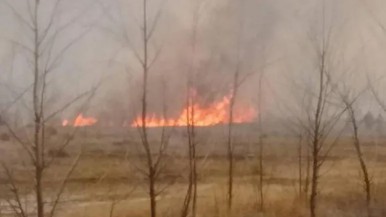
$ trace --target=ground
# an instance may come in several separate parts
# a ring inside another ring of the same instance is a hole
[[[56,216],[112,216],[149,216],[146,179],[140,171],[144,164],[136,131],[113,133],[108,133],[102,129],[82,129],[70,146],[65,149],[67,154],[58,159],[45,174],[45,198],[52,198],[74,159],[81,153],[79,162],[68,182]],[[299,197],[299,188],[298,139],[288,136],[268,136],[264,143],[264,185],[265,205],[264,216],[258,209],[259,200],[257,186],[259,174],[256,155],[257,146],[253,132],[249,137],[244,134],[235,139],[236,160],[233,216],[241,217],[270,216],[275,217],[308,216],[307,201]],[[360,168],[349,136],[343,136],[331,152],[321,170],[318,212],[320,216],[365,216],[366,212]],[[226,216],[227,159],[224,154],[225,147],[224,138],[220,130],[215,133],[206,132],[205,137],[199,137],[199,166],[198,217]],[[187,160],[185,155],[186,143],[183,133],[177,132],[170,145],[168,155],[165,159],[165,170],[158,184],[158,188],[164,190],[158,198],[158,209],[160,216],[178,216],[186,188],[187,180]],[[386,140],[363,137],[363,148],[372,179],[374,201],[372,209],[375,216],[385,216],[386,210],[382,205],[386,202],[386,145]],[[31,201],[33,193],[32,169],[26,160],[21,161],[23,151],[11,140],[1,142],[1,152],[10,166],[25,201]],[[2,183],[3,199],[9,198],[10,194],[7,187],[9,182],[3,172],[1,178]],[[304,176],[306,173],[305,143],[303,147],[302,169]],[[5,214],[11,212],[3,200],[2,207]],[[55,136],[58,140],[66,134],[59,131]],[[28,209],[33,212],[33,204]],[[114,209],[111,213],[112,203]]]

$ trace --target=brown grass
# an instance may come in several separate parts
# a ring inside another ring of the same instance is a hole
[[[214,151],[208,158],[202,157],[199,161],[199,186],[198,217],[299,217],[308,216],[307,201],[298,198],[296,145],[287,138],[276,138],[268,141],[265,156],[266,208],[262,214],[257,208],[258,202],[256,160],[250,154],[254,150],[248,149],[250,153],[240,153],[236,161],[235,176],[235,191],[233,212],[229,214],[226,208],[226,162],[224,157]],[[144,179],[138,172],[138,168],[143,160],[133,150],[127,142],[119,143],[123,139],[93,139],[88,137],[77,140],[75,145],[82,143],[84,154],[66,189],[64,201],[58,214],[62,216],[109,216],[111,204],[114,200],[121,200],[115,207],[114,217],[142,217],[149,216],[149,210]],[[365,206],[359,167],[349,139],[344,139],[334,150],[321,171],[319,217],[342,217],[365,216]],[[169,155],[166,159],[168,163],[167,171],[160,181],[160,186],[173,183],[158,199],[159,203],[159,216],[166,217],[177,217],[181,207],[186,185],[186,169],[187,159],[182,156],[174,157]],[[374,217],[381,217],[386,215],[386,208],[382,205],[386,203],[386,170],[384,159],[386,155],[386,147],[382,147],[383,141],[376,145],[371,141],[364,148],[366,159],[368,161],[374,187]],[[55,166],[48,171],[46,180],[47,192],[53,189],[72,161],[75,153],[70,151],[71,156],[67,158],[61,158]],[[14,165],[19,185],[27,188],[30,181],[27,174],[29,169],[19,165]],[[209,144],[208,147],[216,147],[222,144]],[[6,181],[3,180],[2,190],[4,193]],[[246,150],[245,146],[239,150]]]

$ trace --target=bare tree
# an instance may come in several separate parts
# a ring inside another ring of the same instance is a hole
[[[157,197],[164,189],[157,189],[156,185],[163,170],[163,162],[165,151],[166,151],[169,137],[165,135],[165,126],[162,127],[162,134],[158,152],[155,158],[153,157],[153,153],[149,139],[147,126],[148,114],[148,84],[150,68],[153,63],[157,60],[159,50],[152,59],[149,55],[149,49],[150,43],[157,25],[161,9],[159,9],[158,13],[153,22],[149,22],[148,13],[148,0],[143,0],[142,13],[143,13],[141,30],[142,28],[142,56],[139,60],[142,68],[142,88],[141,111],[141,122],[140,131],[142,143],[142,146],[146,156],[147,175],[150,204],[150,209],[151,217],[157,217]],[[166,112],[164,105],[164,113]]]
[[[317,198],[319,178],[319,172],[321,164],[321,149],[324,144],[322,143],[320,139],[322,135],[321,128],[323,128],[322,123],[324,113],[323,112],[323,107],[327,104],[326,91],[327,93],[328,84],[325,80],[325,76],[326,52],[326,48],[323,41],[322,49],[320,53],[320,66],[318,69],[319,83],[319,87],[316,106],[315,111],[313,112],[311,133],[312,135],[312,139],[311,143],[312,149],[312,171],[311,186],[310,207],[310,211],[311,217],[315,217],[316,215]]]
[[[233,118],[234,108],[236,101],[238,90],[239,85],[238,85],[240,73],[239,63],[238,63],[234,74],[233,83],[233,90],[229,105],[229,110],[228,129],[227,144],[228,166],[228,206],[229,212],[230,212],[232,208],[233,192],[233,188],[234,168],[234,161],[233,132],[233,128],[234,122]]]
[[[259,71],[254,69],[247,71],[243,69],[247,64],[246,60],[248,55],[253,56],[254,48],[251,53],[245,50],[244,45],[245,18],[243,14],[243,11],[246,3],[242,0],[241,3],[237,4],[237,8],[235,22],[237,26],[237,29],[234,42],[235,46],[234,51],[231,55],[235,61],[234,64],[234,69],[232,69],[232,74],[230,88],[231,86],[231,94],[228,109],[229,116],[228,117],[227,141],[226,143],[227,149],[228,171],[227,199],[228,211],[231,213],[232,209],[234,185],[234,145],[233,141],[234,119],[234,112],[237,102],[240,89],[249,79]],[[270,64],[267,64],[260,68],[261,71],[259,75],[259,91],[258,95],[259,101],[259,118],[259,130],[262,130],[261,119],[261,115],[262,81],[263,71],[265,67]],[[232,3],[228,3],[230,8],[232,7]],[[259,163],[262,168],[262,161],[259,161]],[[261,139],[260,143],[258,143],[263,144]],[[262,152],[262,145],[261,148],[261,154]]]
[[[310,172],[310,146],[306,143],[311,140],[309,138],[310,135],[304,130],[305,126],[302,117],[297,117],[297,114],[292,114],[292,119],[287,120],[288,128],[292,135],[296,135],[297,154],[298,184],[298,193],[299,199],[305,199],[305,203],[307,200],[308,191]],[[304,104],[304,96],[300,103],[300,110],[301,108],[300,116],[304,115],[306,106]],[[288,108],[287,111],[291,111]]]
[[[148,174],[147,172],[148,180],[149,193],[150,205],[150,209],[151,217],[156,217],[157,208],[156,197],[155,181],[156,173],[156,165],[155,165],[149,141],[146,122],[147,122],[147,112],[148,108],[147,103],[149,66],[149,58],[148,54],[149,50],[149,40],[153,34],[149,33],[148,20],[148,16],[147,12],[148,10],[148,5],[147,0],[143,0],[143,6],[142,10],[143,14],[142,21],[142,25],[143,55],[141,61],[143,81],[142,87],[141,116],[142,125],[141,128],[141,133],[142,145],[146,155]]]
[[[193,217],[197,216],[196,215],[197,209],[197,184],[198,179],[197,175],[197,165],[196,146],[197,146],[195,125],[195,112],[196,94],[195,90],[196,86],[196,78],[197,68],[196,64],[197,54],[197,40],[199,20],[200,4],[201,4],[199,0],[192,0],[193,7],[192,16],[192,31],[191,36],[189,41],[190,45],[191,53],[190,62],[187,74],[187,81],[186,104],[186,108],[188,108],[186,115],[186,127],[188,138],[188,156],[189,166],[188,185],[183,204],[181,213],[181,217],[187,217],[191,211]]]
[[[186,116],[187,124],[188,146],[188,157],[189,165],[188,186],[183,205],[182,210],[182,214],[181,216],[185,217],[189,214],[189,210],[191,210],[192,216],[196,216],[197,208],[197,185],[198,187],[197,157],[196,146],[197,146],[195,126],[195,110],[194,106],[196,96],[192,95],[190,87],[188,88],[187,99],[187,103],[189,111],[188,111]],[[191,86],[190,82],[187,82],[190,84],[187,86]]]
[[[309,201],[310,217],[317,217],[317,210],[319,186],[320,174],[320,169],[334,146],[335,146],[342,131],[337,129],[339,121],[347,108],[343,108],[339,107],[339,104],[334,102],[334,91],[336,87],[332,81],[333,73],[337,74],[337,70],[332,53],[332,27],[328,28],[326,26],[326,19],[325,4],[323,0],[321,32],[319,37],[311,37],[314,45],[315,57],[315,76],[317,87],[314,93],[312,89],[308,90],[312,95],[310,110],[307,116],[307,124],[305,125],[305,129],[310,138],[311,160],[310,194]],[[333,129],[337,130],[333,135],[332,133]]]
[[[372,217],[371,210],[371,203],[372,199],[371,194],[371,183],[370,176],[369,174],[367,165],[363,155],[362,147],[359,135],[359,129],[357,117],[353,104],[356,102],[359,96],[351,97],[350,94],[342,94],[341,96],[344,104],[347,108],[348,115],[349,119],[352,129],[353,138],[353,142],[357,156],[360,166],[362,173],[364,189],[365,195],[366,205],[368,217]]]
[[[32,72],[32,82],[16,97],[11,106],[27,97],[27,93],[31,93],[30,101],[32,102],[32,108],[28,110],[33,118],[32,139],[28,140],[29,135],[20,135],[19,131],[6,121],[5,125],[15,141],[20,145],[27,155],[27,158],[33,169],[34,189],[35,200],[33,201],[38,217],[49,216],[54,216],[65,188],[71,175],[78,164],[80,154],[74,161],[60,182],[59,186],[55,190],[57,191],[52,201],[44,194],[46,190],[44,182],[47,170],[57,161],[58,155],[49,156],[47,148],[54,143],[60,144],[56,148],[63,151],[70,144],[74,137],[77,130],[72,131],[69,136],[62,141],[52,141],[47,130],[55,117],[66,109],[82,100],[86,99],[86,105],[94,94],[96,89],[95,87],[79,95],[58,107],[53,109],[48,106],[52,99],[48,88],[50,79],[60,65],[63,58],[74,44],[84,37],[91,28],[86,28],[75,37],[62,44],[58,42],[59,36],[67,31],[81,16],[77,16],[63,23],[59,21],[59,12],[63,2],[60,0],[52,1],[52,5],[48,5],[44,2],[37,0],[24,2],[27,9],[25,13],[20,9],[7,1],[2,2],[13,14],[16,19],[25,29],[29,40],[26,42],[15,40],[9,40],[14,44],[19,47],[26,56],[29,61],[28,65],[24,70]],[[14,175],[11,168],[6,162],[2,162],[2,166],[9,181],[13,199],[7,201],[17,215],[24,217],[29,216],[29,211],[21,198],[25,196],[20,192],[21,187],[16,184]],[[42,13],[52,6],[47,15]],[[47,210],[47,201],[51,203],[51,207]],[[2,111],[2,115],[9,110],[7,108]],[[88,9],[84,9],[83,13]]]
[[[236,64],[233,75],[232,86],[232,94],[230,100],[228,111],[229,112],[228,123],[227,148],[228,164],[228,209],[230,213],[232,209],[233,191],[234,167],[234,157],[233,136],[234,114],[234,110],[240,85],[241,85],[242,81],[240,81],[241,67],[242,62],[241,57],[241,42],[243,31],[243,23],[241,20],[239,23],[239,27],[236,45],[237,46],[236,51]],[[242,5],[244,5],[242,1]]]
[[[259,80],[258,101],[258,113],[259,111],[258,117],[259,142],[258,140],[259,147],[258,159],[259,177],[259,181],[258,185],[259,195],[259,205],[260,211],[264,211],[264,158],[263,160],[264,154],[264,136],[265,136],[263,132],[263,115],[262,111],[263,95],[263,78],[264,74],[262,71],[259,76]]]
[[[156,10],[154,16],[149,15],[150,7],[150,0],[140,0],[140,19],[137,23],[140,27],[140,48],[136,48],[133,42],[133,33],[128,30],[125,22],[124,14],[120,3],[118,11],[118,17],[111,13],[108,8],[102,4],[107,19],[111,24],[119,28],[101,27],[109,32],[118,40],[128,47],[140,66],[141,78],[141,88],[140,86],[141,95],[139,103],[140,105],[139,119],[136,120],[135,126],[138,130],[141,140],[140,144],[142,153],[144,153],[144,160],[143,165],[136,166],[137,170],[146,178],[148,192],[150,216],[157,217],[157,197],[166,190],[166,188],[172,183],[168,183],[164,186],[160,186],[159,182],[166,166],[165,157],[171,133],[166,131],[166,126],[162,126],[161,133],[158,146],[151,142],[148,123],[149,113],[149,88],[150,90],[149,80],[152,74],[152,70],[161,53],[161,47],[155,46],[154,36],[160,21],[162,12],[162,6]],[[166,117],[166,103],[164,98],[163,111],[164,117]]]
[[[319,178],[320,178],[320,169],[329,153],[336,143],[335,140],[330,145],[326,141],[333,128],[335,128],[338,122],[341,118],[346,109],[339,110],[332,115],[327,114],[326,107],[331,106],[330,102],[328,100],[332,88],[329,81],[326,78],[326,73],[329,73],[326,67],[327,62],[325,46],[324,44],[320,54],[320,66],[318,69],[319,82],[318,89],[316,106],[313,112],[313,116],[309,117],[311,122],[310,130],[311,138],[311,155],[312,159],[311,170],[312,173],[310,182],[311,186],[310,199],[310,209],[311,217],[316,217],[316,213]]]

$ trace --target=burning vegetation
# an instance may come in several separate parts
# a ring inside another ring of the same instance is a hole
[[[148,127],[171,127],[175,126],[179,127],[188,126],[187,114],[194,111],[193,118],[192,117],[189,124],[201,127],[219,125],[229,123],[229,107],[232,95],[230,94],[219,99],[207,105],[203,105],[198,102],[184,108],[180,111],[178,116],[174,118],[167,118],[155,113],[148,114],[146,118],[145,125]],[[240,104],[235,110],[233,116],[233,123],[249,123],[253,122],[257,115],[256,109],[252,106],[248,104]],[[62,126],[65,127],[69,126],[74,127],[87,127],[96,125],[99,123],[97,117],[87,117],[80,113],[73,121],[66,119],[62,120]],[[124,127],[128,126],[135,127],[139,127],[143,126],[143,123],[141,115],[139,115],[133,119],[135,120],[124,122],[125,123],[129,122],[131,124],[124,124],[119,127]],[[113,126],[112,122],[109,122],[109,126]]]
[[[81,113],[72,121],[68,121],[70,120],[64,119],[62,122],[62,126],[65,127],[67,126],[80,127],[92,126],[96,124],[98,121],[96,118],[92,117],[86,117]]]
[[[197,126],[211,126],[221,124],[227,124],[229,121],[229,107],[231,95],[227,95],[229,96],[225,96],[220,100],[212,103],[207,106],[204,106],[198,103],[186,107],[181,111],[179,116],[175,118],[169,118],[161,117],[153,113],[147,117],[145,125],[148,127],[178,126],[186,126],[189,124]],[[242,106],[237,109],[234,115],[234,123],[249,123],[253,121],[256,116],[257,112],[252,106]],[[133,127],[139,127],[144,125],[142,119],[142,117],[138,116],[131,125]],[[192,113],[193,110],[192,118],[188,122],[187,117],[188,113]]]

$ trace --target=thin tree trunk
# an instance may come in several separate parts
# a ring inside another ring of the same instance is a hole
[[[148,182],[150,205],[150,209],[151,217],[157,217],[157,207],[155,185],[155,177],[156,173],[153,162],[152,154],[148,138],[146,121],[147,119],[147,97],[148,75],[149,68],[148,63],[148,37],[147,14],[147,0],[143,0],[143,36],[142,34],[143,40],[143,64],[142,62],[143,76],[142,110],[141,114],[142,128],[142,139],[143,139],[142,143],[146,153],[148,172]]]
[[[196,152],[195,129],[195,122],[194,118],[195,114],[194,103],[194,96],[191,92],[189,87],[192,87],[191,81],[192,83],[190,76],[188,79],[187,103],[187,106],[189,109],[186,116],[187,123],[188,143],[189,167],[189,179],[188,188],[185,197],[181,214],[182,217],[188,216],[191,207],[192,216],[196,216],[197,202],[197,165]]]
[[[263,128],[262,117],[263,119],[262,110],[262,96],[263,86],[262,88],[263,82],[263,72],[262,72],[259,78],[259,91],[258,96],[259,100],[258,109],[259,114],[258,117],[259,139],[259,186],[258,184],[260,202],[259,203],[259,208],[262,213],[264,210],[265,199],[264,198],[264,162],[263,158],[264,154],[264,141]]]
[[[303,163],[302,159],[303,155],[302,144],[302,137],[303,136],[299,135],[298,148],[298,182],[299,198],[302,198],[303,194]]]
[[[368,217],[372,217],[371,206],[371,184],[368,172],[367,166],[363,157],[363,153],[362,153],[360,141],[359,136],[359,132],[356,118],[355,113],[351,105],[347,101],[346,105],[348,105],[348,110],[350,114],[350,117],[353,130],[354,138],[354,145],[360,165],[363,175],[363,179],[364,187],[366,198],[366,204]]]
[[[259,139],[259,188],[259,196],[260,200],[259,205],[260,211],[264,212],[264,206],[265,202],[264,195],[264,162],[263,158],[264,146],[264,140],[262,134]]]
[[[189,170],[189,175],[187,192],[186,192],[182,209],[181,213],[181,217],[187,217],[189,213],[190,204],[192,199],[193,183],[194,182],[193,177],[193,158],[192,141],[192,137],[190,127],[190,111],[188,111],[186,116],[187,124],[188,144],[188,150]],[[187,106],[189,109],[190,101],[190,94],[188,90],[187,92]]]
[[[230,105],[229,123],[228,126],[228,140],[227,144],[228,160],[228,210],[230,213],[232,209],[233,191],[233,166],[234,168],[233,161],[233,143],[232,139],[233,117],[233,105]],[[231,104],[233,104],[233,98],[232,96]]]
[[[304,195],[306,200],[308,199],[309,189],[310,181],[310,177],[311,161],[311,151],[309,146],[305,147],[307,148],[306,165],[306,171],[304,187]]]
[[[198,185],[197,168],[196,150],[196,146],[194,143],[193,150],[193,191],[192,208],[192,217],[196,217],[197,213],[197,205],[198,189]]]
[[[236,101],[236,99],[238,92],[239,68],[238,66],[234,75],[233,86],[233,92],[230,100],[229,109],[228,130],[227,146],[228,162],[228,211],[231,212],[232,208],[233,193],[234,163],[233,132],[233,128],[234,122],[233,118],[234,112],[234,108]]]
[[[186,116],[187,122],[188,143],[189,153],[189,180],[187,192],[185,196],[184,205],[182,213],[182,217],[186,217],[189,213],[189,208],[191,208],[192,217],[195,217],[197,211],[198,181],[196,149],[196,142],[195,119],[195,92],[191,91],[195,91],[196,79],[195,75],[196,71],[196,60],[197,38],[198,17],[199,9],[199,5],[197,0],[193,0],[193,15],[192,32],[190,44],[191,48],[191,59],[190,66],[187,77],[187,99],[186,99],[188,111]]]
[[[193,151],[193,139],[190,121],[190,117],[191,113],[189,110],[186,115],[187,128],[188,140],[188,150],[189,170],[189,175],[187,192],[186,192],[182,209],[181,213],[181,217],[187,217],[189,213],[190,206],[192,199],[193,185],[194,181],[194,177],[193,170],[194,170],[193,161],[194,156]],[[186,102],[187,108],[190,108],[190,96],[189,87],[187,93]]]
[[[317,105],[315,114],[313,127],[314,129],[313,133],[312,150],[312,171],[311,184],[310,207],[310,213],[311,217],[316,217],[317,202],[317,198],[319,171],[319,166],[320,136],[320,126],[321,122],[322,110],[324,98],[324,71],[325,57],[323,52],[321,59],[321,67],[319,73],[319,89]]]
[[[152,171],[150,176],[149,179],[149,189],[150,203],[151,213],[151,217],[156,217],[157,213],[156,214],[157,209],[156,196],[155,185],[154,170],[150,170]]]
[[[312,171],[311,187],[310,204],[310,211],[311,217],[316,217],[316,211],[317,199],[318,181],[318,176],[319,172],[318,168],[318,155],[317,146],[314,145],[313,147],[313,151]]]
[[[40,50],[39,41],[39,27],[38,20],[39,0],[35,0],[33,26],[34,24],[34,73],[33,94],[34,116],[34,143],[35,167],[35,178],[36,182],[35,184],[37,212],[37,217],[44,217],[44,210],[42,178],[43,173],[42,144],[41,138],[42,120],[42,112],[40,106],[41,102],[39,96],[40,76],[39,71],[39,60],[40,62],[39,55]]]
[[[192,95],[190,101],[191,110],[190,111],[190,135],[191,139],[190,140],[191,144],[190,145],[192,157],[191,155],[191,169],[192,187],[191,185],[192,191],[192,200],[191,198],[192,204],[192,216],[194,217],[196,216],[197,204],[197,164],[196,151],[196,147],[195,134],[196,136],[195,127],[195,110],[193,105],[195,104],[195,97],[196,96]]]

